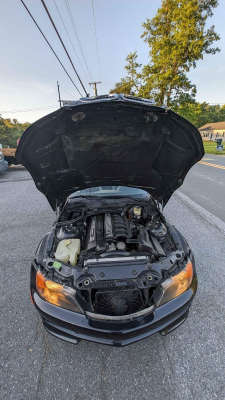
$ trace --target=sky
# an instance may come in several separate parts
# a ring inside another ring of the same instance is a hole
[[[66,5],[65,0],[45,0],[47,6],[84,85],[87,92],[93,95],[93,91],[88,82],[101,80],[102,84],[98,86],[98,94],[106,94],[125,74],[125,59],[128,54],[137,50],[139,63],[148,64],[148,46],[140,37],[143,32],[142,23],[146,21],[147,17],[151,19],[156,13],[162,0],[93,0],[94,5],[98,47],[99,51],[100,73],[98,63],[92,5],[92,0],[68,0],[75,24],[82,51],[76,38]],[[59,80],[62,100],[70,100],[81,98],[31,19],[20,0],[0,0],[0,113],[3,118],[15,118],[22,122],[33,122],[45,115],[59,108],[57,86]],[[203,60],[197,62],[197,68],[191,70],[188,76],[192,83],[197,85],[197,93],[196,100],[200,102],[217,103],[225,103],[225,31],[224,27],[225,15],[225,0],[220,0],[219,5],[214,11],[213,17],[208,20],[207,26],[215,25],[215,29],[222,39],[216,43],[222,51],[215,55],[205,55]],[[84,94],[76,76],[40,0],[24,0],[24,1],[82,94]],[[55,2],[59,10],[72,42],[72,46],[56,8]]]

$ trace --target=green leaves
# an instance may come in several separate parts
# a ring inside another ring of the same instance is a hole
[[[29,122],[23,124],[19,123],[16,119],[10,120],[12,119],[5,119],[0,117],[0,142],[3,146],[4,147],[16,148],[17,146],[17,139],[21,137],[22,134],[25,130],[30,124]]]
[[[219,40],[219,36],[214,32],[214,26],[205,31],[205,26],[207,18],[212,15],[212,9],[217,6],[217,1],[213,0],[163,0],[161,7],[154,18],[143,23],[144,31],[142,37],[148,44],[150,49],[149,54],[150,60],[149,69],[143,68],[143,79],[145,85],[150,79],[152,90],[155,90],[155,99],[157,102],[171,104],[174,100],[178,100],[180,94],[182,98],[185,93],[195,96],[195,89],[185,74],[189,71],[191,67],[196,67],[196,62],[200,59],[202,59],[204,54],[214,54],[219,51],[218,47],[211,47],[214,41]]]
[[[121,93],[133,95],[138,95],[141,83],[141,76],[139,72],[138,71],[141,67],[141,65],[137,61],[138,56],[136,50],[134,53],[130,53],[126,58],[127,64],[125,65],[125,69],[127,72],[127,76],[126,78],[122,78],[120,82],[116,83],[114,89],[110,90],[110,93],[116,93],[120,94]]]
[[[149,64],[144,66],[140,72],[141,65],[137,61],[137,52],[131,53],[126,58],[127,64],[125,68],[127,72],[127,76],[117,83],[111,92],[131,94],[135,94],[140,96],[153,98],[159,104],[166,104],[170,106],[182,104],[185,101],[191,101],[195,98],[196,90],[195,85],[190,82],[186,75],[192,67],[195,68],[198,60],[203,59],[204,54],[215,54],[220,51],[218,47],[213,47],[213,43],[220,39],[213,25],[209,29],[205,29],[207,19],[213,15],[213,10],[218,4],[218,0],[162,0],[162,3],[155,16],[151,20],[147,18],[143,25],[144,31],[141,37],[149,46]]]
[[[225,120],[225,105],[222,106],[218,105],[211,105],[205,102],[199,103],[194,101],[190,103],[184,102],[179,105],[174,105],[173,110],[191,122],[198,128],[208,123],[223,121]]]

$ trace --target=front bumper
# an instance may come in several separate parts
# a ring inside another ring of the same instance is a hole
[[[56,306],[47,302],[41,298],[33,287],[31,287],[31,297],[43,320],[43,323],[48,332],[61,339],[74,343],[78,343],[80,339],[90,340],[91,341],[121,347],[133,343],[158,332],[164,335],[168,333],[180,325],[187,318],[190,306],[196,291],[197,285],[197,278],[195,277],[191,286],[188,290],[181,295],[153,311],[148,314],[126,321],[104,321],[97,319],[93,319],[84,314],[79,314]]]

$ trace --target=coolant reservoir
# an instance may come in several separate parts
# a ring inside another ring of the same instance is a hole
[[[77,256],[80,252],[80,239],[68,239],[64,240],[61,240],[58,245],[55,254],[55,258],[60,261],[61,261],[65,263],[71,262],[69,263],[73,266],[76,266],[77,262]]]

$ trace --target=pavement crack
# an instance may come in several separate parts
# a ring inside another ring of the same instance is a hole
[[[110,352],[110,349],[104,349],[103,352],[103,354],[101,358],[101,367],[102,365],[100,376],[100,400],[108,400],[107,390],[108,386],[108,384],[106,374],[107,365],[106,361],[108,356]]]
[[[39,390],[40,390],[42,378],[44,367],[46,360],[47,349],[47,345],[45,344],[43,359],[41,365],[40,370],[38,375],[37,388],[35,398],[35,400],[38,400]]]
[[[44,353],[41,365],[38,376],[37,387],[36,391],[35,400],[38,400],[39,392],[39,391],[42,386],[42,380],[44,368],[47,360],[47,356],[48,352],[52,352],[47,339],[46,335],[47,335],[45,331],[42,331],[42,336],[44,344]],[[39,322],[37,322],[36,326],[36,330],[38,329]],[[34,332],[36,333],[38,331]]]
[[[18,218],[18,215],[16,216],[11,220],[8,222],[4,224],[0,224],[0,227],[8,226],[9,225],[15,220]]]
[[[41,318],[38,313],[37,311],[36,314],[37,320],[34,330],[34,335],[33,344],[35,344],[37,337],[41,335],[39,334],[43,334],[42,333],[41,327],[42,329],[42,323]]]
[[[172,361],[171,361],[169,353],[166,347],[165,338],[162,337],[162,341],[163,347],[165,351],[167,359],[171,368],[171,371],[174,378],[175,378],[175,373],[173,367]],[[172,387],[174,391],[174,400],[175,400],[175,389],[174,380],[173,378],[172,380],[170,376],[171,388]]]

